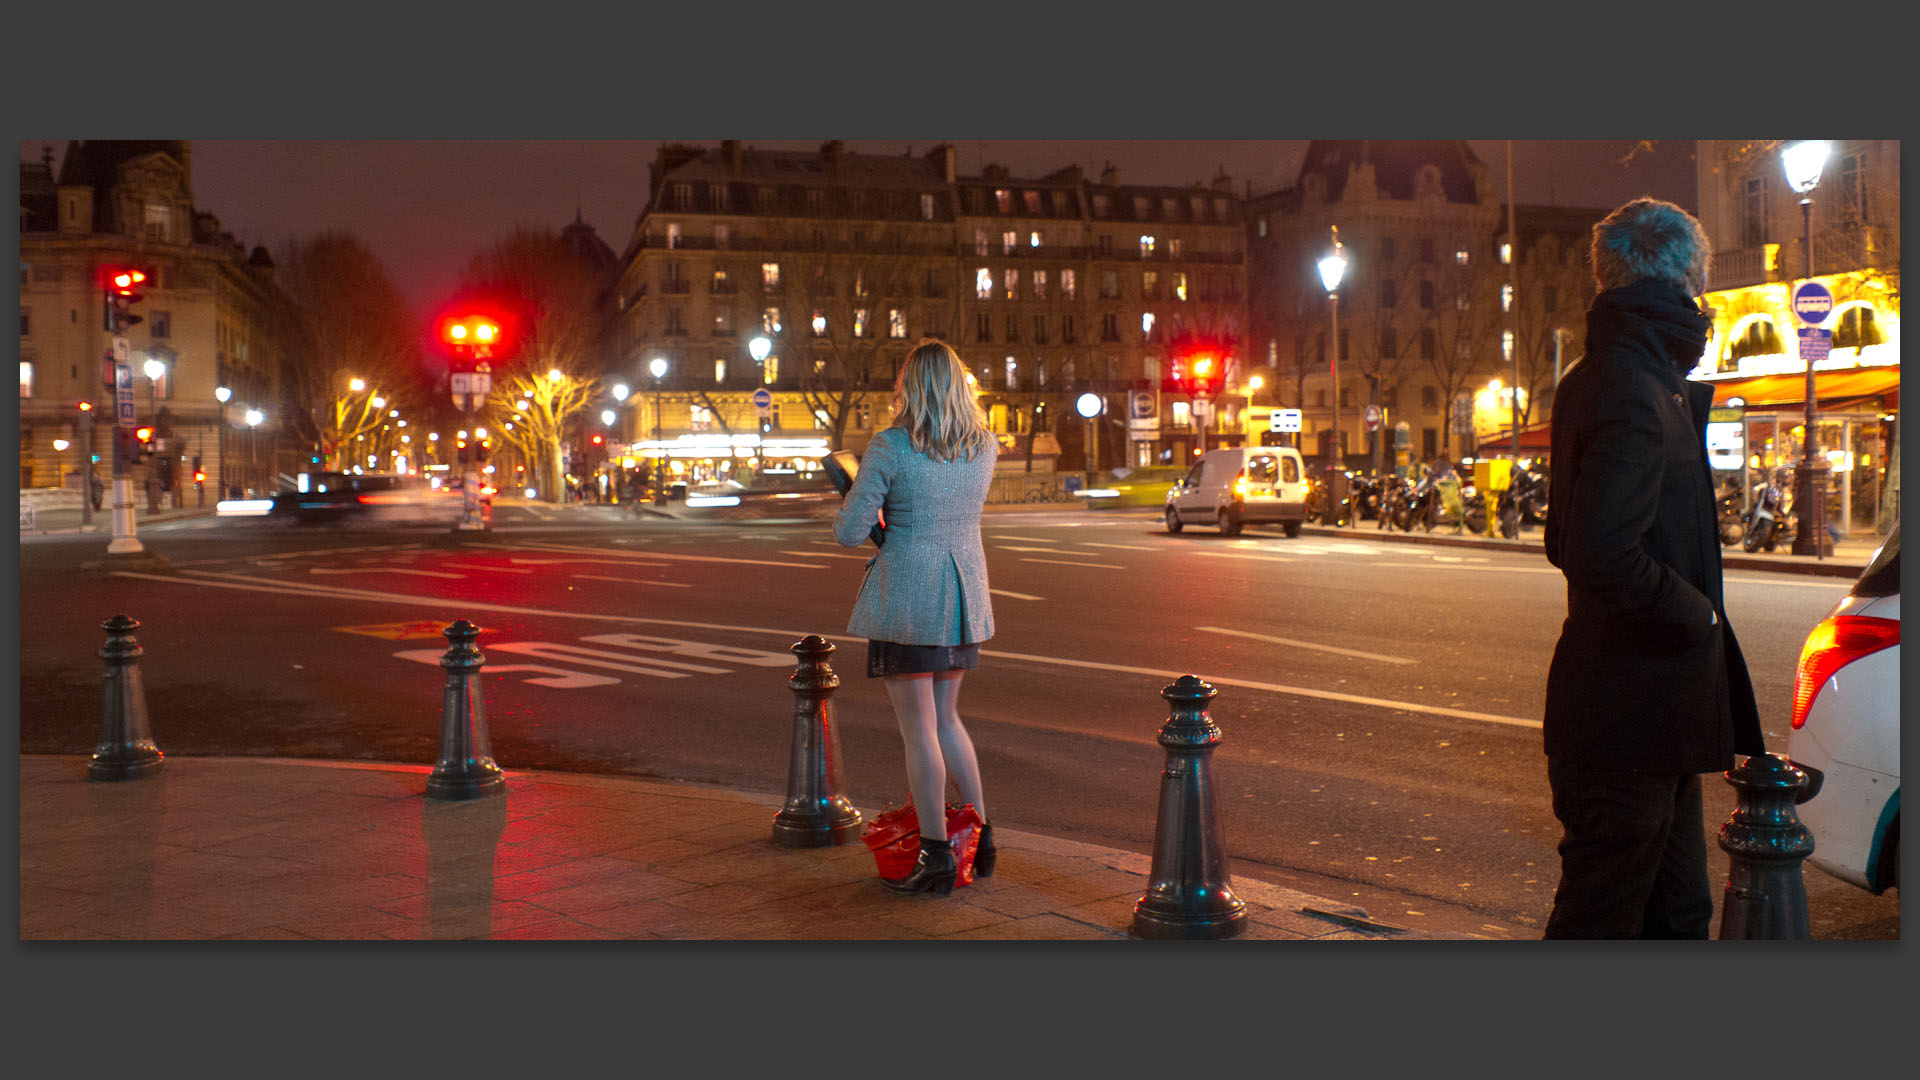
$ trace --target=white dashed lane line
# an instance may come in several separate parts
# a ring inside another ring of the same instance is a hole
[[[690,584],[609,576],[585,574],[572,574],[572,578],[581,579],[668,587],[691,588]]]
[[[1043,559],[1024,557],[1019,561],[1033,563],[1042,563],[1083,567],[1122,570],[1127,569],[1120,565],[1096,563],[1068,560]]]
[[[1197,630],[1263,641],[1358,658],[1405,665],[1417,663],[1414,659],[1405,658],[1331,646],[1312,642],[1211,626],[1199,626]]]

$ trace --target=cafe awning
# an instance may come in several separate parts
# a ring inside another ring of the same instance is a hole
[[[1550,451],[1550,423],[1542,422],[1522,427],[1520,434],[1520,449],[1523,454],[1542,455]],[[1473,455],[1477,458],[1497,457],[1511,454],[1513,449],[1512,429],[1505,429],[1481,441],[1476,447]]]
[[[1892,409],[1898,408],[1899,366],[1816,372],[1817,403],[1823,410],[1853,405]],[[1749,378],[1714,382],[1714,406],[1725,406],[1734,397],[1742,398],[1748,410],[1805,408],[1805,375],[1788,373],[1757,376]]]

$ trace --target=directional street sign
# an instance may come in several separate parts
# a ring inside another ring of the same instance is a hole
[[[130,340],[122,336],[117,336],[112,339],[112,353],[114,361],[124,363],[130,361]]]
[[[1805,281],[1794,287],[1790,304],[1794,313],[1805,327],[1821,327],[1831,316],[1834,300],[1832,292],[1825,286],[1815,281]]]
[[[1810,364],[1817,364],[1827,359],[1831,348],[1832,338],[1832,331],[1823,327],[1809,326],[1798,328],[1800,358]]]
[[[1301,430],[1302,412],[1298,409],[1277,409],[1270,415],[1270,430],[1286,433],[1296,433]]]

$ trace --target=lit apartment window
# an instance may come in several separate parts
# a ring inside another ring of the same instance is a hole
[[[32,361],[21,361],[19,365],[20,373],[20,398],[27,399],[33,397],[34,365]]]
[[[1010,230],[1003,232],[1002,236],[1003,254],[1012,254],[1018,245],[1018,232]]]
[[[904,339],[907,335],[907,323],[906,314],[903,310],[897,309],[889,309],[889,337],[895,339]]]
[[[1035,270],[1032,274],[1033,295],[1035,299],[1045,299],[1048,280],[1048,274],[1046,270]]]
[[[1174,400],[1172,404],[1173,421],[1175,428],[1184,428],[1190,424],[1191,416],[1191,408],[1189,402],[1182,400]]]
[[[989,238],[986,230],[977,228],[975,232],[975,250],[977,255],[983,257],[989,255]]]
[[[997,209],[1002,213],[1012,213],[1012,192],[1007,189],[995,189],[994,196]]]
[[[1011,300],[1018,300],[1019,270],[1008,267],[1004,272],[1004,278],[1005,298]]]
[[[712,409],[696,404],[689,404],[689,426],[692,431],[700,432],[708,430],[711,426],[713,421]]]
[[[731,309],[722,308],[714,311],[712,332],[714,337],[723,337],[732,336],[733,332]]]
[[[828,320],[823,310],[817,308],[812,311],[811,328],[815,337],[826,336],[828,325]]]
[[[713,236],[716,249],[724,250],[729,247],[730,239],[730,227],[725,224],[715,224],[713,228]]]
[[[853,333],[855,337],[860,338],[866,337],[868,331],[869,311],[865,308],[855,309],[853,327]]]
[[[163,242],[169,239],[171,231],[172,215],[172,206],[163,202],[150,202],[145,205],[144,221],[146,239]]]
[[[830,416],[827,410],[823,409],[813,409],[814,426],[815,430],[827,430],[831,427]]]
[[[935,203],[934,196],[930,194],[921,194],[920,199],[920,212],[922,220],[931,221],[935,219]]]
[[[780,317],[780,309],[776,307],[766,307],[763,312],[763,331],[770,334],[780,334],[783,329]]]
[[[763,282],[763,289],[770,292],[778,290],[780,279],[780,268],[778,262],[767,262],[762,264]]]
[[[1100,297],[1104,299],[1119,299],[1119,294],[1117,271],[1103,270],[1101,276]]]
[[[1139,236],[1139,242],[1140,254],[1142,258],[1149,258],[1153,256],[1155,249],[1155,237],[1151,235],[1143,235]]]
[[[1278,359],[1277,340],[1273,339],[1269,339],[1267,353],[1267,364],[1270,368],[1277,367]]]
[[[1510,264],[1512,260],[1512,244],[1503,241],[1499,246],[1500,263],[1504,264]]]
[[[682,228],[681,223],[671,222],[666,225],[667,246],[670,250],[682,247]]]
[[[1076,299],[1076,272],[1072,269],[1062,269],[1061,274],[1061,289],[1065,299]]]
[[[1511,284],[1503,284],[1501,287],[1501,311],[1506,312],[1511,311],[1513,296],[1513,288]]]
[[[856,270],[853,292],[854,297],[866,297],[868,294],[868,289],[864,277],[864,271]]]
[[[993,285],[991,269],[986,267],[981,267],[976,269],[976,298],[981,299],[991,299]]]
[[[717,267],[713,269],[710,291],[716,294],[727,294],[733,292],[727,269],[721,267]]]
[[[1168,251],[1169,257],[1178,258],[1182,252],[1182,240],[1179,238],[1170,238],[1168,242]]]
[[[1005,389],[1014,390],[1018,388],[1017,362],[1015,357],[1009,356],[1004,359],[1004,375]]]
[[[1187,275],[1183,273],[1174,273],[1173,278],[1173,291],[1176,298],[1181,301],[1189,300],[1187,281]]]
[[[1256,219],[1257,236],[1264,237],[1268,235],[1268,221],[1266,216],[1263,215]]]
[[[727,361],[723,358],[716,358],[714,372],[714,380],[716,384],[724,384],[727,374]]]
[[[1142,314],[1141,321],[1141,325],[1143,340],[1152,341],[1155,327],[1155,317],[1153,313],[1149,312]]]
[[[1457,265],[1466,266],[1469,262],[1470,255],[1468,249],[1464,248],[1456,249],[1455,256]]]
[[[1037,249],[1042,247],[1042,233],[1036,230],[1029,233],[1029,244],[1030,248]]]
[[[1039,215],[1043,213],[1041,202],[1041,196],[1038,191],[1028,190],[1023,193],[1026,212],[1031,215]]]
[[[770,385],[778,380],[780,362],[777,354],[769,354],[763,364],[763,382]],[[778,404],[774,403],[771,413],[773,426],[778,428]]]
[[[1155,271],[1144,271],[1142,277],[1143,286],[1142,297],[1149,299],[1158,299],[1158,293],[1159,274]]]
[[[1513,355],[1514,336],[1511,330],[1502,331],[1502,353],[1504,361],[1511,362]]]

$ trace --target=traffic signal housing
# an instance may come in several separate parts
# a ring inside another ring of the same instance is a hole
[[[103,305],[104,309],[104,329],[117,334],[143,321],[142,317],[132,313],[131,307],[145,298],[141,291],[149,277],[143,270],[127,267],[106,267],[104,271]]]
[[[456,351],[482,357],[487,356],[502,345],[505,335],[501,320],[487,315],[469,314],[447,318],[441,322],[441,342]]]
[[[1190,362],[1191,378],[1191,393],[1197,396],[1212,397],[1218,393],[1222,385],[1224,365],[1218,358],[1210,354],[1201,354],[1192,357]]]

